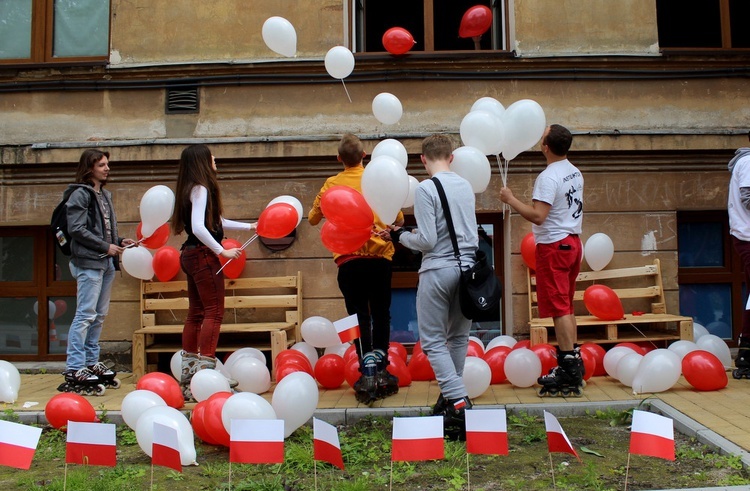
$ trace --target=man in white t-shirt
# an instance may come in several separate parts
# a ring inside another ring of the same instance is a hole
[[[582,174],[566,157],[572,142],[571,132],[561,125],[553,124],[546,129],[541,142],[541,149],[547,161],[547,167],[537,178],[534,186],[531,205],[521,202],[507,187],[501,188],[500,197],[524,218],[531,222],[536,244],[536,273],[539,315],[543,317],[552,317],[558,346],[558,366],[539,378],[538,382],[542,387],[538,394],[555,396],[559,394],[580,396],[582,392],[583,365],[577,341],[577,327],[574,313],[573,298],[582,257],[582,244],[579,236],[582,230],[584,181]]]
[[[728,207],[729,223],[734,247],[741,259],[746,284],[750,286],[750,148],[744,147],[738,149],[728,165],[728,169],[731,173],[729,188]],[[733,373],[735,378],[750,378],[750,311],[746,308],[743,315],[742,331],[738,340],[739,349],[735,362],[737,369]],[[747,137],[750,141],[750,131]]]

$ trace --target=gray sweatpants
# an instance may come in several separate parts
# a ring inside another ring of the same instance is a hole
[[[465,318],[461,313],[459,302],[459,270],[456,266],[420,272],[417,296],[417,318],[421,345],[435,373],[441,392],[446,399],[450,400],[468,396],[462,378],[463,371],[467,354],[469,333],[471,326],[471,321]]]

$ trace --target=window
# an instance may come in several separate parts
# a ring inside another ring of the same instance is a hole
[[[499,0],[354,0],[355,23],[354,27],[355,51],[364,52],[386,52],[382,42],[383,34],[392,27],[402,27],[411,33],[416,43],[411,52],[495,50],[506,50],[505,27],[505,3]],[[489,31],[480,37],[477,46],[472,38],[459,38],[458,33],[463,15],[471,6],[484,5],[491,9],[493,16],[492,24]]]
[[[110,0],[3,0],[0,4],[0,63],[66,63],[86,61],[107,62],[109,54],[110,9]]]
[[[0,357],[9,360],[65,360],[67,334],[76,309],[76,284],[69,271],[68,263],[69,258],[63,255],[54,247],[48,227],[2,227],[0,231]]]
[[[750,3],[746,0],[657,0],[657,22],[660,48],[750,48],[750,32],[745,24],[750,16]]]

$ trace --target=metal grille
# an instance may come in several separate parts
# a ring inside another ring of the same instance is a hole
[[[180,87],[178,88],[167,88],[166,99],[166,106],[165,110],[166,114],[174,114],[199,113],[199,93],[197,87]]]

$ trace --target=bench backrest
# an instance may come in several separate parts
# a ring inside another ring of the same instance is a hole
[[[583,296],[586,288],[594,284],[603,284],[613,289],[621,300],[626,312],[639,309],[656,314],[666,314],[666,306],[663,289],[663,285],[659,259],[655,259],[653,263],[642,266],[598,271],[588,271],[579,273],[576,284],[576,291],[574,297],[576,304],[576,314],[582,309],[580,313],[584,314],[588,312],[583,305]],[[536,277],[527,267],[527,277],[529,312],[529,319],[538,318],[536,283]]]

